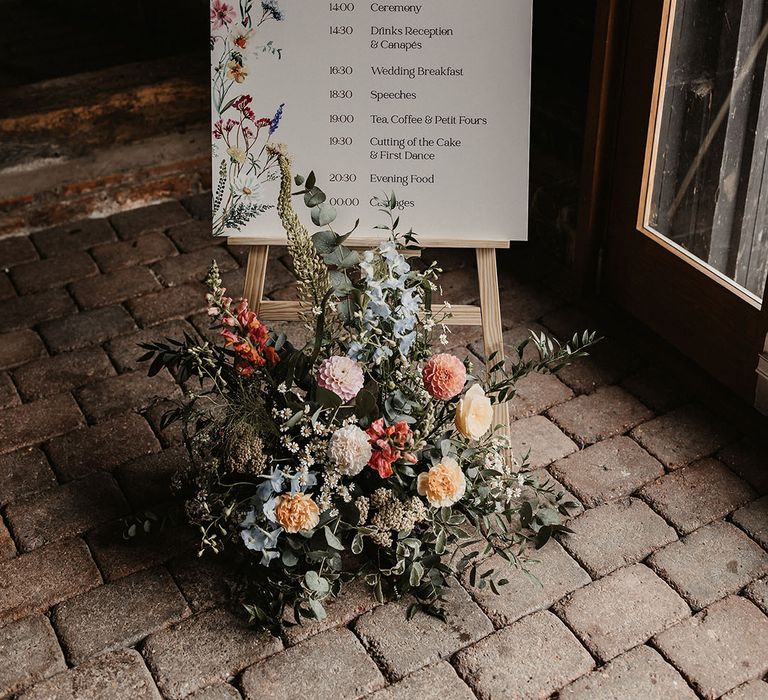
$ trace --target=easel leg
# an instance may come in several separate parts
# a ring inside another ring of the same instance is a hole
[[[490,364],[495,364],[504,359],[504,347],[496,257],[496,249],[479,247],[476,251],[484,348],[485,357],[489,357],[495,352],[496,354]],[[503,434],[508,437],[510,421],[508,404],[494,405],[494,415],[495,423],[504,426]]]
[[[243,297],[249,301],[250,307],[258,316],[263,295],[269,251],[269,246],[265,245],[259,245],[250,247],[247,263],[244,284]]]

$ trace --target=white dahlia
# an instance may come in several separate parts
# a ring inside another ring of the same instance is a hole
[[[341,473],[347,476],[356,476],[368,464],[372,453],[368,435],[356,425],[352,424],[336,430],[330,440],[328,450],[328,457],[332,464],[336,466]]]

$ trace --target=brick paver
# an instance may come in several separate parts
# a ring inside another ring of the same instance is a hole
[[[591,507],[603,504],[618,498],[629,496],[643,486],[664,474],[664,467],[628,437],[620,436],[599,443],[554,463],[551,467],[552,474],[571,490],[587,506]]]
[[[14,384],[9,374],[4,372],[5,373],[0,373],[0,409],[7,408],[21,404],[21,400]]]
[[[17,387],[25,400],[29,401],[68,391],[98,379],[115,375],[115,370],[106,353],[100,347],[92,347],[66,353],[28,363],[12,372]]]
[[[188,284],[169,288],[128,301],[126,305],[135,319],[142,328],[148,328],[172,319],[182,319],[205,309],[205,289],[203,285],[197,284]]]
[[[582,677],[560,691],[558,700],[627,700],[631,698],[663,698],[667,700],[696,700],[697,696],[678,672],[671,666],[654,650],[646,646],[639,646],[614,659],[601,668]]]
[[[70,480],[100,470],[108,470],[124,462],[159,450],[160,446],[148,423],[139,415],[129,413],[124,415],[108,419],[95,426],[85,427],[53,440],[47,444],[46,449],[56,471],[63,480]]]
[[[528,454],[528,463],[531,468],[537,468],[546,466],[552,462],[576,451],[578,446],[559,430],[553,423],[543,416],[535,416],[530,418],[518,420],[512,423],[510,427],[510,443],[516,459],[521,460]]]
[[[152,265],[151,269],[159,280],[166,286],[172,287],[192,282],[199,282],[204,279],[214,259],[223,273],[237,268],[237,263],[225,249],[220,248],[206,248],[172,257],[168,257]]]
[[[589,395],[582,395],[571,401],[551,409],[548,414],[562,430],[582,444],[591,444],[625,432],[631,428],[653,417],[653,413],[635,398],[620,388],[613,386],[601,388]]]
[[[91,278],[81,280],[71,285],[71,290],[74,297],[82,309],[91,309],[108,306],[117,303],[160,289],[160,284],[148,268],[141,267],[125,269]]]
[[[144,371],[136,371],[93,382],[75,392],[79,404],[90,421],[95,422],[132,410],[139,411],[148,407],[157,398],[181,397],[181,390],[166,371],[151,377]]]
[[[135,329],[136,325],[128,312],[120,306],[109,306],[102,308],[88,311],[43,323],[39,328],[41,336],[52,352],[64,352],[74,350],[101,343],[123,333],[128,333]]]
[[[201,689],[187,696],[186,700],[241,700],[242,696],[234,687],[226,683],[218,683]]]
[[[186,602],[168,572],[163,568],[139,573],[105,585],[59,604],[53,611],[52,620],[67,652],[67,656],[72,663],[79,664],[88,658],[102,652],[135,645],[151,633],[186,617],[189,613]]]
[[[687,405],[655,419],[633,430],[634,438],[669,469],[676,469],[702,458],[709,456],[732,439],[734,435],[733,428],[726,423],[717,419],[698,405]]]
[[[224,681],[248,666],[279,651],[282,647],[280,640],[265,633],[256,633],[231,614],[221,610],[210,610],[197,615],[151,635],[143,646],[143,653],[164,695],[175,700],[182,698],[193,691],[219,681]]]
[[[637,359],[634,353],[614,340],[610,339],[603,339],[600,343],[590,350],[589,356],[577,360],[558,372],[558,377],[576,392],[580,394],[591,393],[601,386],[615,384],[637,364]]]
[[[530,554],[536,561],[527,566],[528,573],[514,567],[499,555],[492,556],[479,567],[480,574],[493,569],[495,578],[506,578],[509,583],[498,588],[498,596],[487,586],[482,588],[469,586],[469,570],[463,578],[463,582],[473,597],[498,629],[503,627],[530,613],[549,607],[569,593],[592,582],[590,577],[565,551],[556,541],[550,540],[545,547]]]
[[[16,288],[20,294],[30,294],[65,285],[65,284],[98,274],[99,270],[91,256],[84,252],[75,252],[64,255],[16,266],[12,269],[10,274]]]
[[[7,504],[27,495],[54,486],[57,482],[45,456],[38,448],[26,448],[0,456],[0,506]]]
[[[129,506],[112,476],[103,472],[86,479],[77,480],[25,498],[7,506],[6,514],[14,532],[16,540],[23,551],[30,551],[46,544],[78,535],[99,524],[128,514]]]
[[[85,250],[94,246],[115,240],[116,236],[115,232],[106,219],[88,219],[74,222],[41,231],[32,234],[31,239],[44,258],[64,255],[79,250]]]
[[[161,230],[173,225],[186,221],[190,218],[189,214],[179,202],[171,201],[118,213],[110,217],[110,222],[122,239],[132,239],[146,232],[154,230]]]
[[[353,633],[345,628],[321,634],[277,654],[245,671],[242,677],[242,685],[246,700],[256,700],[267,697],[273,700],[292,700],[298,697],[311,697],[320,700],[335,700],[339,698],[359,698],[383,687],[386,683],[382,674]]]
[[[3,561],[14,558],[17,554],[16,546],[1,516],[0,519],[0,561]]]
[[[749,483],[761,494],[768,494],[768,469],[766,469],[766,461],[768,457],[768,443],[749,438],[744,438],[728,445],[717,453],[717,458],[728,466]]]
[[[475,696],[470,689],[458,676],[453,668],[446,662],[440,662],[433,665],[417,671],[396,683],[371,695],[371,700],[409,700],[413,698],[433,698],[443,700],[474,700]]]
[[[134,573],[159,565],[173,558],[194,550],[199,544],[199,533],[186,525],[168,526],[158,531],[152,536],[140,541],[126,541],[123,537],[123,526],[121,522],[101,526],[87,533],[86,540],[106,580],[113,581]]]
[[[665,657],[670,660],[705,698],[715,698],[745,682],[763,676],[768,670],[768,618],[750,602],[738,596],[732,596],[714,604],[695,616],[665,631],[654,638],[654,643]]]
[[[638,398],[646,405],[658,413],[666,413],[686,402],[686,396],[684,391],[670,374],[655,367],[647,366],[625,378],[620,384]]]
[[[196,612],[216,607],[226,607],[230,602],[229,591],[227,583],[227,576],[231,575],[231,571],[221,559],[210,553],[206,553],[201,557],[196,552],[180,556],[167,562],[167,567],[186,599],[191,609]],[[311,636],[311,631],[304,636]],[[312,628],[309,622],[306,627]],[[287,630],[286,637],[290,636]]]
[[[754,581],[744,589],[744,594],[757,605],[768,615],[768,577]]]
[[[13,297],[0,302],[0,333],[18,330],[23,330],[48,320],[55,319],[76,311],[76,307],[70,296],[65,289],[52,289],[41,293],[19,297]]]
[[[165,510],[171,503],[170,478],[188,460],[178,425],[161,430],[158,422],[171,403],[161,397],[180,390],[167,374],[149,381],[138,343],[196,333],[212,340],[201,281],[212,258],[219,260],[230,295],[236,296],[243,284],[248,250],[210,237],[210,192],[193,197],[61,226],[0,243],[0,695],[32,687],[23,697],[65,699],[162,697],[196,700],[236,700],[246,697],[356,697],[374,690],[376,698],[562,697],[569,698],[693,697],[690,683],[703,695],[727,694],[735,699],[761,697],[768,585],[766,572],[768,445],[757,427],[743,438],[725,419],[694,403],[699,391],[684,387],[645,350],[641,338],[619,332],[510,271],[522,266],[500,266],[507,357],[530,332],[549,329],[566,341],[576,330],[597,329],[607,337],[590,355],[553,375],[537,374],[521,380],[511,406],[513,447],[518,460],[529,450],[533,472],[579,501],[570,524],[574,532],[532,553],[529,575],[492,556],[480,566],[510,580],[499,594],[470,586],[467,575],[450,588],[447,624],[420,614],[410,623],[404,618],[408,600],[377,605],[363,581],[346,587],[338,600],[327,601],[327,619],[286,627],[281,641],[248,631],[241,618],[228,612],[233,574],[224,558],[196,558],[200,534],[177,519],[156,533],[126,541],[120,517],[131,509]],[[454,303],[477,298],[473,257],[444,249],[435,254],[447,272],[442,284]],[[273,299],[294,299],[296,291],[286,247],[272,247],[265,291]],[[484,349],[479,328],[456,328],[450,337],[449,350],[477,361]],[[299,323],[279,324],[299,344],[308,335]],[[77,668],[66,672],[61,650]],[[598,670],[584,645],[605,665]],[[531,344],[523,355],[530,360],[537,354]],[[709,606],[691,622],[691,610]]]
[[[737,528],[729,523],[719,522],[704,526],[677,542],[671,544],[650,557],[648,563],[656,572],[678,591],[695,610],[700,610],[715,601],[739,590],[756,578],[768,573],[768,554]]]
[[[100,656],[82,665],[53,677],[35,686],[18,697],[24,700],[103,700],[106,696],[111,700],[160,700],[160,696],[152,678],[137,651],[129,649],[124,649]]]
[[[185,333],[196,339],[197,334],[193,326],[188,322],[181,320],[174,320],[146,329],[115,338],[108,342],[105,346],[112,360],[120,372],[136,371],[140,369],[146,371],[148,367],[148,362],[139,363],[137,359],[146,352],[137,345],[141,343],[163,341],[168,338],[183,342]]]
[[[721,463],[712,459],[707,459],[667,475],[640,490],[640,494],[658,512],[682,533],[689,533],[702,525],[720,518],[753,499],[756,494],[750,486],[730,471]]]
[[[32,242],[26,236],[14,236],[0,239],[0,267],[5,268],[9,268],[22,263],[38,259],[38,255]]]
[[[37,615],[0,627],[0,684],[0,697],[7,697],[18,692],[24,688],[66,669],[66,664],[55,634],[47,617]]]
[[[378,606],[371,589],[363,580],[357,580],[343,588],[341,595],[337,598],[324,601],[327,617],[323,620],[303,620],[301,624],[291,626],[286,628],[283,636],[289,645],[295,644],[326,630],[346,625],[364,613]],[[296,622],[291,610],[286,616],[292,623]]]
[[[86,546],[81,540],[76,539],[49,545],[0,564],[0,624],[19,619],[29,614],[46,610],[57,603],[99,585],[101,578]]]
[[[519,381],[516,386],[516,393],[510,404],[510,416],[515,419],[527,417],[541,413],[554,406],[569,400],[574,396],[573,392],[554,375],[542,373],[533,373]]]
[[[493,698],[545,698],[561,687],[590,671],[594,666],[594,660],[564,624],[548,611],[541,611],[518,621],[457,654],[455,658],[455,666],[459,674],[481,700],[489,700]]]
[[[353,627],[369,653],[385,671],[390,679],[398,680],[418,669],[447,657],[458,650],[493,632],[493,625],[458,582],[454,582],[447,591],[445,607],[448,618],[447,625],[432,616],[420,614],[407,622],[406,612],[411,600],[407,599],[383,605],[359,617]]]
[[[154,262],[176,255],[177,251],[172,242],[160,232],[146,234],[129,241],[122,241],[96,246],[90,252],[102,272],[112,272],[116,270]]]
[[[134,508],[140,508],[166,501],[171,498],[171,479],[176,472],[189,462],[189,455],[185,447],[176,447],[143,456],[125,463],[117,467],[114,473],[124,493]]]
[[[729,692],[721,697],[725,700],[768,700],[768,682],[761,680],[753,680]]]
[[[675,530],[638,498],[615,502],[586,511],[568,524],[573,533],[563,536],[561,540],[565,547],[586,569],[593,578],[599,578],[621,567],[639,562],[652,552],[677,539]]]
[[[751,503],[741,508],[732,514],[732,520],[744,530],[764,548],[768,548],[768,495]]]
[[[167,229],[166,234],[181,252],[186,253],[191,252],[214,245],[221,245],[226,244],[226,237],[213,238],[211,234],[211,225],[209,221],[203,221],[194,219],[171,227]]]
[[[45,347],[38,334],[31,330],[26,329],[8,333],[0,334],[0,370],[9,369],[46,356]]]
[[[85,421],[77,404],[70,394],[60,394],[49,398],[22,405],[0,410],[0,452],[9,452],[36,444],[67,433],[83,425]]]
[[[607,661],[635,646],[644,643],[655,634],[680,621],[690,614],[688,606],[669,586],[644,565],[637,564],[619,570],[573,593],[557,605],[558,612],[592,652],[602,660]]]

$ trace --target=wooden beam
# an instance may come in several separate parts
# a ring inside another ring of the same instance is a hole
[[[261,300],[259,316],[262,321],[293,321],[300,320],[301,316],[302,304],[297,301],[281,301]],[[482,326],[482,318],[480,306],[464,305],[450,305],[451,318],[446,321],[447,326]],[[449,310],[443,305],[436,305],[433,309],[433,313],[442,313]],[[252,297],[245,296],[250,300]]]

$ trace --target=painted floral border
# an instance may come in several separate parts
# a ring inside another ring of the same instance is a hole
[[[279,178],[276,156],[268,153],[265,147],[279,127],[285,104],[281,103],[270,108],[269,116],[256,112],[253,97],[242,89],[254,63],[262,57],[281,60],[283,50],[275,46],[273,41],[259,42],[262,27],[273,21],[284,21],[285,15],[277,0],[239,0],[238,7],[222,0],[211,0],[210,9],[211,33],[211,52],[212,144],[213,162],[219,166],[214,173],[215,188],[213,199],[213,234],[218,235],[231,231],[241,231],[247,223],[274,206],[264,201],[264,184]]]

